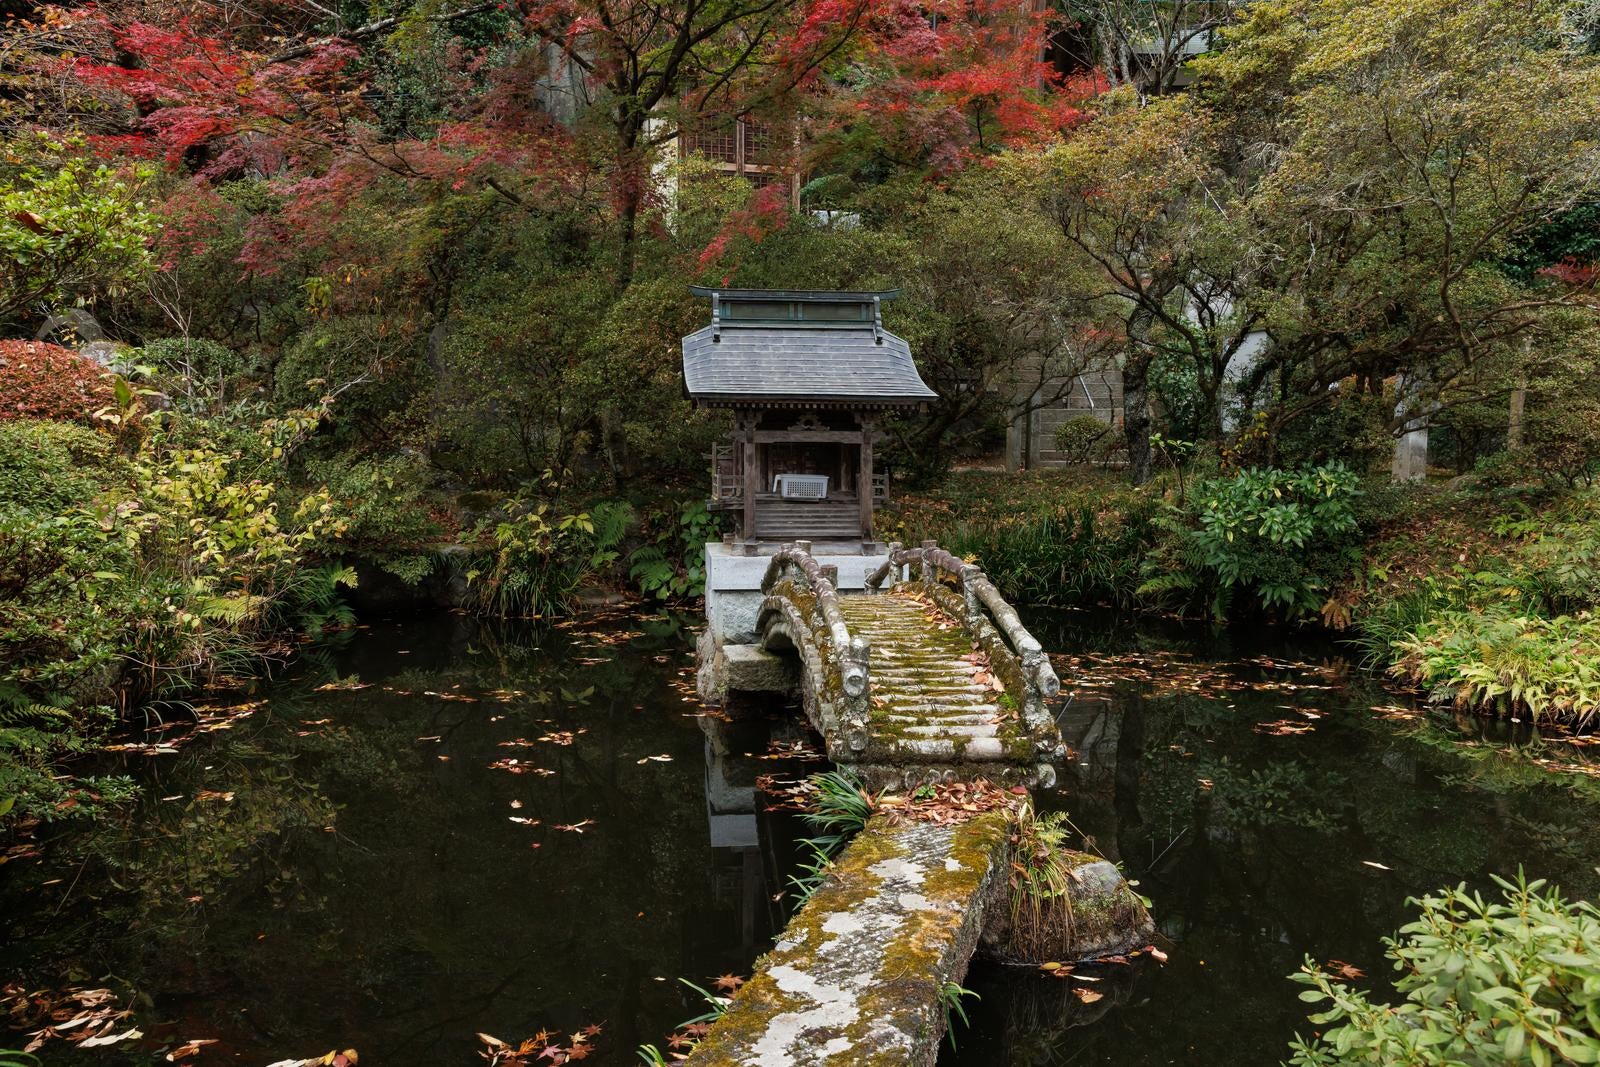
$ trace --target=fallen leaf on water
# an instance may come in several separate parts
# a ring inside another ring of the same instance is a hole
[[[673,756],[666,754],[656,755],[647,756],[636,761],[636,763],[642,765],[648,762],[672,762]]]
[[[1307,733],[1315,729],[1314,725],[1310,723],[1284,719],[1266,723],[1257,723],[1251,728],[1256,732],[1274,736],[1286,736]]]
[[[195,1055],[201,1047],[209,1044],[216,1043],[219,1039],[192,1039],[167,1053],[165,1058],[168,1062],[172,1062]]]
[[[508,821],[521,825],[535,826],[540,825],[541,820],[534,818],[515,816],[511,816]]]
[[[137,1029],[130,1029],[119,1034],[104,1034],[92,1037],[87,1037],[77,1043],[81,1047],[91,1047],[106,1046],[129,1040],[135,1040],[142,1037],[143,1033]]]
[[[1080,988],[1076,988],[1072,991],[1080,1001],[1086,1004],[1093,1003],[1103,998],[1105,995],[1091,990]]]
[[[1151,946],[1147,950],[1148,954],[1159,962],[1165,964],[1168,960],[1168,954],[1156,947]]]
[[[714,980],[715,987],[722,991],[731,993],[736,991],[745,983],[746,979],[740,976],[732,974],[724,974]]]
[[[286,1059],[269,1064],[268,1067],[355,1067],[360,1060],[354,1048],[341,1051],[333,1050],[321,1056],[302,1059]]]
[[[1362,861],[1364,865],[1377,869],[1385,871],[1389,871],[1393,869],[1379,862],[1367,860],[1368,861]]]
[[[551,829],[567,832],[583,833],[585,828],[594,824],[594,819],[586,819],[577,823],[571,824],[554,824]]]

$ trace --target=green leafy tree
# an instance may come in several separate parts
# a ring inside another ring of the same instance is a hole
[[[0,323],[69,299],[119,294],[150,267],[149,245],[158,230],[155,218],[140,199],[140,187],[152,174],[144,167],[121,173],[107,166],[93,164],[63,144],[41,139],[22,146],[12,166],[0,169]]]
[[[1223,35],[1226,46],[1198,63],[1207,100],[1240,155],[1234,169],[1252,175],[1245,208],[1257,235],[1262,273],[1248,298],[1272,340],[1245,387],[1261,400],[1276,385],[1274,428],[1327,403],[1329,386],[1349,378],[1372,383],[1400,374],[1403,404],[1390,423],[1397,430],[1410,411],[1508,393],[1507,374],[1474,377],[1474,371],[1533,337],[1537,354],[1557,360],[1574,324],[1556,312],[1587,299],[1569,285],[1519,282],[1502,262],[1549,219],[1592,197],[1600,174],[1593,131],[1600,118],[1600,86],[1595,57],[1568,47],[1562,34],[1566,3],[1428,0],[1265,0]]]

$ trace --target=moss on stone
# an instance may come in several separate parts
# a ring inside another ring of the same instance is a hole
[[[825,1049],[833,1049],[832,1063],[864,1067],[934,1063],[945,1020],[938,996],[943,981],[960,980],[981,929],[981,902],[1006,839],[1005,812],[990,812],[953,828],[918,822],[894,826],[875,818],[836,862],[827,880],[793,919],[773,951],[759,961],[757,974],[742,988],[725,1017],[714,1025],[689,1059],[693,1065],[715,1067],[783,1062],[783,1042],[789,1041],[822,1063]],[[797,985],[805,975],[813,975],[834,1000],[812,1000],[784,989],[779,979]],[[841,989],[848,989],[849,1008],[830,1015]],[[836,938],[855,938],[836,953],[826,952]],[[870,969],[852,976],[839,972],[856,964]],[[880,924],[891,921],[887,939],[878,940]],[[825,1022],[814,1027],[804,1025],[806,1015]]]

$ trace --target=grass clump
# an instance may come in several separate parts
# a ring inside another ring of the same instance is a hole
[[[790,875],[789,882],[797,892],[799,905],[805,903],[823,883],[834,860],[853,837],[863,829],[878,806],[878,798],[864,790],[859,779],[848,771],[833,771],[811,776],[807,781],[812,793],[808,807],[803,817],[812,830],[820,831],[816,836],[802,839],[798,843],[807,855],[800,862],[800,874]]]
[[[1030,801],[1024,800],[1018,807],[1012,822],[1011,863],[1008,877],[1010,937],[1013,948],[1025,956],[1043,959],[1057,941],[1060,929],[1072,927],[1071,872],[1078,862],[1075,854],[1067,850],[1070,828],[1065,812],[1036,813]]]

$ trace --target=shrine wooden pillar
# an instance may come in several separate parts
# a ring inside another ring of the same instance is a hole
[[[747,541],[754,541],[756,537],[756,517],[757,497],[760,487],[760,470],[757,454],[756,435],[757,415],[749,415],[741,418],[743,458],[744,490],[742,536]]]
[[[859,451],[859,468],[857,478],[857,490],[859,499],[861,534],[863,540],[871,540],[873,528],[873,441],[875,422],[870,416],[862,416],[859,420],[861,428],[861,443]]]

